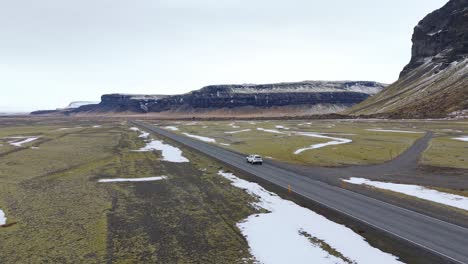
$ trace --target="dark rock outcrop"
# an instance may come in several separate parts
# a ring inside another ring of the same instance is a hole
[[[461,60],[468,55],[468,0],[451,0],[443,7],[429,14],[418,23],[414,30],[412,38],[413,43],[411,60],[407,66],[405,66],[399,76],[402,77],[426,62],[430,61],[446,66],[455,61]]]
[[[441,118],[455,116],[459,113],[464,113],[468,108],[468,0],[451,0],[445,6],[431,13],[421,20],[414,29],[413,37],[412,56],[410,61],[401,72],[399,80],[385,88],[382,92],[370,98],[343,113],[355,115],[377,116],[391,118]]]

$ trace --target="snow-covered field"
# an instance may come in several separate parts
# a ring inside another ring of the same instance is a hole
[[[257,208],[264,208],[270,212],[252,215],[243,221],[237,224],[242,233],[248,241],[252,254],[260,263],[271,264],[296,263],[294,264],[311,263],[317,264],[326,263],[367,263],[371,264],[400,263],[395,256],[381,251],[369,245],[362,237],[343,225],[338,224],[306,208],[299,206],[291,201],[285,200],[273,193],[269,192],[257,184],[239,178],[232,174],[220,171],[219,175],[229,180],[231,184],[244,190],[251,195],[258,198],[258,202],[252,204]],[[342,257],[335,257],[322,248],[327,245],[341,253]],[[305,235],[309,236],[314,242],[310,241]]]
[[[23,139],[21,140],[17,140],[9,141],[8,143],[11,145],[18,147],[22,147],[22,145],[36,140],[40,137],[10,137],[13,139]]]
[[[157,176],[153,177],[135,178],[124,178],[106,179],[101,179],[97,181],[100,182],[106,182],[104,183],[111,182],[135,182],[152,181],[156,181],[160,180],[167,179],[167,176]]]
[[[6,220],[7,220],[4,212],[2,212],[4,211],[0,209],[0,225],[2,225],[6,224]]]
[[[344,144],[352,142],[352,140],[350,139],[334,137],[331,137],[315,133],[305,132],[298,132],[297,134],[299,135],[312,137],[328,139],[331,139],[331,141],[323,143],[315,144],[311,145],[308,147],[302,148],[295,151],[294,154],[299,154],[307,150],[315,149],[325,147],[331,145],[335,145]]]
[[[468,210],[468,197],[447,193],[442,192],[435,190],[416,185],[402,184],[389,183],[385,182],[373,181],[367,179],[361,178],[357,178],[353,177],[348,180],[343,180],[343,181],[354,184],[372,186],[378,188],[392,191],[397,192],[416,197],[422,199],[446,205],[458,208],[465,210]]]
[[[454,138],[452,139],[463,141],[467,141],[468,143],[468,136],[462,136],[460,137]]]
[[[180,130],[176,127],[174,126],[166,126],[165,128],[169,130],[176,131]]]
[[[201,136],[194,135],[187,133],[182,133],[185,135],[189,137],[191,137],[205,142],[209,142],[213,143],[217,141],[215,139]]]
[[[223,133],[230,134],[234,134],[238,133],[251,131],[251,129],[242,129],[244,130],[231,131],[225,132]]]
[[[424,133],[422,132],[414,131],[398,130],[394,130],[378,129],[365,129],[369,131],[380,132],[384,132],[401,133]]]
[[[177,163],[185,162],[189,162],[189,160],[183,156],[182,151],[178,148],[168,144],[164,144],[162,141],[149,139],[150,140],[146,140],[146,145],[139,149],[133,151],[140,152],[144,152],[156,150],[161,151],[162,155],[162,160],[172,162],[179,162]],[[141,138],[149,138],[149,133],[142,131],[136,127],[132,127],[131,130],[141,133],[139,136]]]

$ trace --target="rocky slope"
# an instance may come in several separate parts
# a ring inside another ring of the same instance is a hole
[[[367,81],[305,81],[303,82],[270,84],[258,85],[212,85],[186,94],[169,96],[157,95],[143,95],[111,94],[103,95],[99,104],[81,106],[76,109],[69,110],[65,113],[131,112],[136,113],[149,113],[147,112],[174,114],[203,114],[212,113],[216,115],[233,115],[244,112],[255,113],[255,111],[264,113],[269,111],[273,113],[290,115],[334,113],[348,108],[381,91],[386,86],[380,83]]]
[[[401,72],[399,80],[389,86],[380,93],[355,106],[345,113],[356,115],[373,115],[397,118],[434,118],[450,116],[456,113],[464,113],[468,107],[468,0],[451,0],[443,7],[431,13],[421,20],[414,29],[412,40],[412,56],[410,61]]]

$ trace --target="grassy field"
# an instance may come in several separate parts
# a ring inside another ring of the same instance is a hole
[[[187,133],[215,139],[217,144],[223,147],[244,153],[255,153],[275,159],[294,163],[321,166],[340,166],[364,164],[375,164],[387,161],[402,153],[427,131],[435,132],[436,137],[424,156],[422,163],[435,166],[458,167],[466,167],[467,150],[468,144],[460,141],[453,140],[452,137],[468,134],[468,123],[453,121],[396,121],[374,120],[328,120],[296,121],[272,120],[270,121],[187,121],[181,122],[153,121],[160,126],[173,126],[178,128],[177,133]],[[303,136],[295,132],[312,132],[331,137],[350,139],[351,143],[335,145],[304,151],[299,154],[293,154],[296,150],[315,144],[324,143],[334,139],[327,139]],[[376,131],[372,130],[391,130],[420,132],[418,133],[407,133]],[[446,144],[437,144],[441,136],[446,136]],[[257,128],[279,131],[280,133],[266,132]],[[244,132],[233,133],[239,131]]]
[[[432,140],[429,147],[422,157],[422,163],[428,165],[442,167],[446,167],[461,168],[468,169],[468,142],[459,141],[452,138],[455,136],[442,136],[436,138]]]
[[[235,224],[257,211],[250,205],[254,198],[216,174],[222,166],[183,147],[183,154],[191,162],[177,163],[162,161],[160,152],[133,152],[146,144],[124,121],[57,119],[0,119],[0,207],[6,214],[7,224],[0,228],[0,263],[207,263],[253,263],[247,243]],[[434,166],[465,167],[467,143],[451,139],[468,133],[467,123],[437,122],[341,121],[330,121],[242,121],[232,122],[210,121],[202,122],[156,121],[159,126],[173,125],[179,129],[177,133],[187,133],[214,138],[220,146],[247,153],[252,152],[295,163],[330,166],[377,163],[390,159],[410,146],[423,133],[401,133],[371,131],[367,129],[384,129],[420,131],[433,130],[437,135],[423,157],[423,163]],[[325,143],[330,139],[301,136],[293,131],[321,133],[326,136],[352,139],[351,143],[304,151],[298,155],[293,154],[295,150],[314,144]],[[166,180],[148,182],[98,183],[101,178],[135,178],[167,175]],[[13,138],[18,136],[38,138],[19,147],[11,144]],[[257,128],[274,130],[278,133],[257,130]],[[226,132],[245,130],[249,131],[231,134]],[[320,241],[311,241],[321,247]]]
[[[218,143],[229,144],[229,146],[222,146],[230,149],[245,153],[256,153],[275,159],[296,163],[325,166],[337,166],[355,164],[370,164],[383,162],[392,158],[402,152],[423,134],[413,133],[389,133],[370,131],[365,129],[380,128],[389,128],[396,129],[395,125],[387,125],[346,121],[314,121],[310,122],[300,121],[256,121],[252,122],[215,122],[166,123],[160,124],[178,126],[180,132],[184,132],[214,138]],[[293,154],[296,150],[307,147],[313,144],[325,143],[332,140],[298,135],[295,131],[321,133],[321,135],[352,140],[352,143],[333,145],[316,149],[303,151],[299,154]],[[281,134],[261,131],[257,128],[281,131]],[[226,132],[240,131],[250,129],[250,131],[231,134]],[[288,128],[284,130],[281,126]]]
[[[161,161],[159,152],[131,152],[145,144],[136,132],[130,131],[125,123],[115,122],[99,122],[100,127],[94,127],[97,123],[79,122],[52,124],[41,123],[18,124],[0,124],[1,138],[23,135],[41,136],[37,140],[18,147],[8,146],[8,139],[4,139],[2,147],[10,149],[2,152],[0,162],[0,208],[6,213],[7,225],[0,228],[0,258],[2,263],[146,263],[150,262],[167,263],[235,263],[251,259],[247,244],[235,224],[256,211],[250,204],[253,198],[217,175],[219,167],[211,161],[185,150],[184,155],[191,163],[174,163]],[[98,183],[99,178],[134,178],[167,175],[167,180],[148,182]]]

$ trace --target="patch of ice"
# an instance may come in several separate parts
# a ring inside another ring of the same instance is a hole
[[[234,134],[238,133],[251,131],[251,129],[242,129],[244,130],[232,131],[225,132],[223,133],[230,134]]]
[[[6,217],[4,211],[0,209],[0,225],[5,225],[6,223],[7,218]]]
[[[325,242],[349,260],[358,263],[382,263],[400,263],[395,256],[381,251],[369,245],[364,238],[344,226],[331,221],[315,212],[284,199],[273,193],[266,190],[259,185],[239,178],[232,174],[220,171],[219,175],[231,181],[232,185],[242,189],[259,200],[253,204],[254,207],[266,209],[270,212],[252,215],[237,224],[242,233],[246,238],[251,249],[252,255],[261,263],[269,264],[290,263],[300,264],[305,263],[348,263],[343,260],[330,254],[326,251],[310,242],[307,238],[299,233],[304,232]]]
[[[412,196],[422,199],[458,208],[465,210],[468,210],[468,197],[447,193],[442,192],[435,190],[416,185],[402,184],[391,183],[368,180],[368,179],[352,177],[348,180],[343,180],[343,181],[354,184],[372,186],[381,189],[383,189],[401,193]]]
[[[213,143],[217,141],[215,139],[201,136],[194,135],[187,133],[182,133],[185,135],[189,137],[191,137],[205,142],[209,142]]]
[[[260,128],[257,128],[257,130],[266,132],[279,134],[283,134],[284,133],[277,130]]]
[[[464,136],[460,137],[454,138],[452,139],[463,141],[468,141],[468,136]]]
[[[38,139],[40,137],[28,137],[23,140],[19,141],[9,141],[8,143],[11,145],[18,147],[22,147],[22,145],[33,141]]]
[[[155,150],[161,151],[162,153],[162,160],[172,162],[179,162],[177,163],[185,162],[189,162],[189,160],[182,155],[182,151],[178,148],[167,144],[165,144],[161,141],[157,140],[153,140],[149,142],[147,142],[145,147],[140,148],[139,150],[135,150],[135,151],[140,152],[145,152]]]
[[[412,131],[398,130],[394,130],[378,129],[365,129],[369,131],[382,132],[386,132],[403,133],[423,133],[425,132]]]
[[[167,176],[156,176],[154,177],[135,178],[124,178],[106,179],[101,179],[97,181],[99,182],[135,182],[152,181],[156,181],[160,180],[167,179]]]
[[[180,130],[176,127],[174,126],[166,126],[165,128],[169,130],[176,131]]]
[[[308,147],[302,148],[295,151],[294,154],[299,154],[307,150],[316,149],[324,147],[331,145],[336,145],[350,143],[353,141],[350,139],[333,137],[325,136],[320,134],[307,132],[295,132],[299,135],[312,137],[328,139],[331,139],[332,141],[316,144],[311,145]]]

